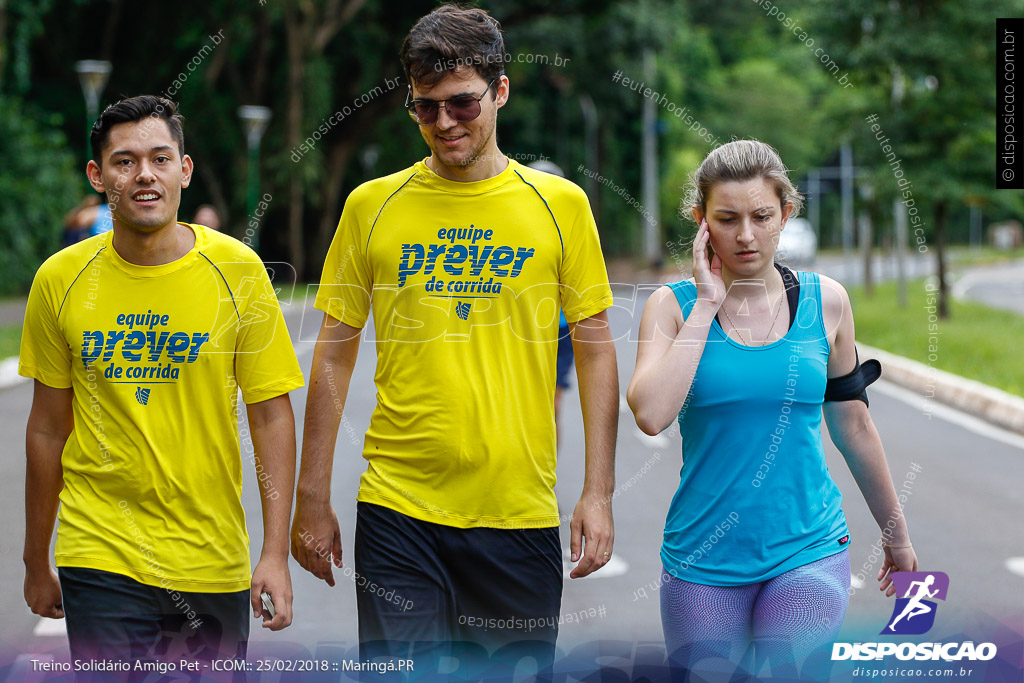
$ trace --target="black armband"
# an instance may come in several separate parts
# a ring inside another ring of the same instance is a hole
[[[862,365],[859,360],[859,356],[855,349],[856,365],[853,371],[841,377],[827,379],[824,401],[837,401],[860,400],[869,405],[868,398],[866,392],[866,387],[878,379],[881,374],[881,366],[878,360],[870,359]]]

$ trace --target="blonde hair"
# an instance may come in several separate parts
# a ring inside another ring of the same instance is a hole
[[[776,150],[766,143],[751,139],[731,141],[712,150],[689,179],[679,214],[691,217],[691,207],[697,206],[706,211],[708,198],[716,185],[725,182],[744,182],[760,178],[765,180],[773,186],[783,207],[788,203],[794,206],[790,218],[797,216],[803,204],[803,198],[789,178],[788,172]]]

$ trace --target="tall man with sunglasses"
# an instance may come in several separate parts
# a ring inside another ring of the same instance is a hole
[[[610,560],[613,541],[611,501],[618,394],[615,354],[605,312],[612,300],[594,219],[584,192],[567,180],[519,165],[499,152],[495,135],[497,113],[509,98],[509,82],[503,71],[504,47],[498,23],[483,10],[444,5],[418,21],[405,40],[400,56],[411,87],[407,104],[431,155],[403,171],[362,184],[348,198],[325,265],[315,306],[326,313],[314,355],[291,551],[301,565],[333,586],[331,559],[340,568],[342,553],[338,522],[330,501],[330,482],[337,433],[363,326],[372,310],[377,354],[377,402],[362,450],[368,465],[359,486],[355,546],[361,656],[413,654],[443,654],[451,641],[468,641],[508,653],[523,645],[545,665],[553,658],[563,578],[558,509],[554,492],[556,457],[553,397],[560,305],[572,325],[586,435],[586,480],[571,523],[572,578],[587,576]]]

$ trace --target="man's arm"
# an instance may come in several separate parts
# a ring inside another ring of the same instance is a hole
[[[353,327],[325,314],[314,352],[305,412],[302,454],[296,501],[296,512],[291,531],[291,552],[300,565],[331,586],[335,584],[330,560],[338,567],[342,567],[342,550],[339,523],[330,501],[330,487],[335,445],[350,382],[358,352],[361,329]]]
[[[288,565],[288,529],[295,475],[295,453],[296,449],[294,416],[288,393],[246,406],[256,460],[264,529],[264,540],[260,559],[253,574],[251,586],[251,600],[256,618],[263,612],[259,594],[264,590],[270,594],[275,608],[275,615],[272,620],[267,613],[263,615],[263,627],[275,631],[287,627],[292,622],[292,593]]]
[[[606,310],[575,324],[570,324],[585,431],[585,477],[583,491],[571,521],[571,560],[580,562],[570,574],[571,578],[581,578],[599,569],[610,559],[613,547],[614,533],[611,505],[614,483],[614,456],[617,432],[619,390],[615,349],[611,335]],[[586,537],[585,550],[581,541]]]
[[[27,461],[25,498],[26,530],[23,559],[26,569],[24,596],[33,613],[46,617],[60,618],[64,616],[58,577],[50,562],[50,545],[63,481],[61,460],[62,452],[73,427],[72,401],[74,391],[70,388],[54,388],[35,380],[33,401],[27,425],[26,444]]]

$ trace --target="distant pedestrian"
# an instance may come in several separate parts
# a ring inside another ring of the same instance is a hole
[[[563,311],[559,310],[558,342],[554,400],[554,414],[556,430],[556,443],[560,443],[561,429],[561,404],[564,391],[570,388],[570,372],[574,366],[574,355],[570,327]],[[529,163],[529,167],[561,177],[565,177],[564,171],[555,163],[543,159]]]
[[[88,238],[110,231],[113,227],[110,209],[107,203],[103,202],[100,195],[93,194],[88,196],[65,216],[63,245],[68,246]]]
[[[221,230],[221,220],[220,215],[216,208],[209,204],[202,204],[196,211],[193,221],[194,224],[199,224],[216,231]]]

